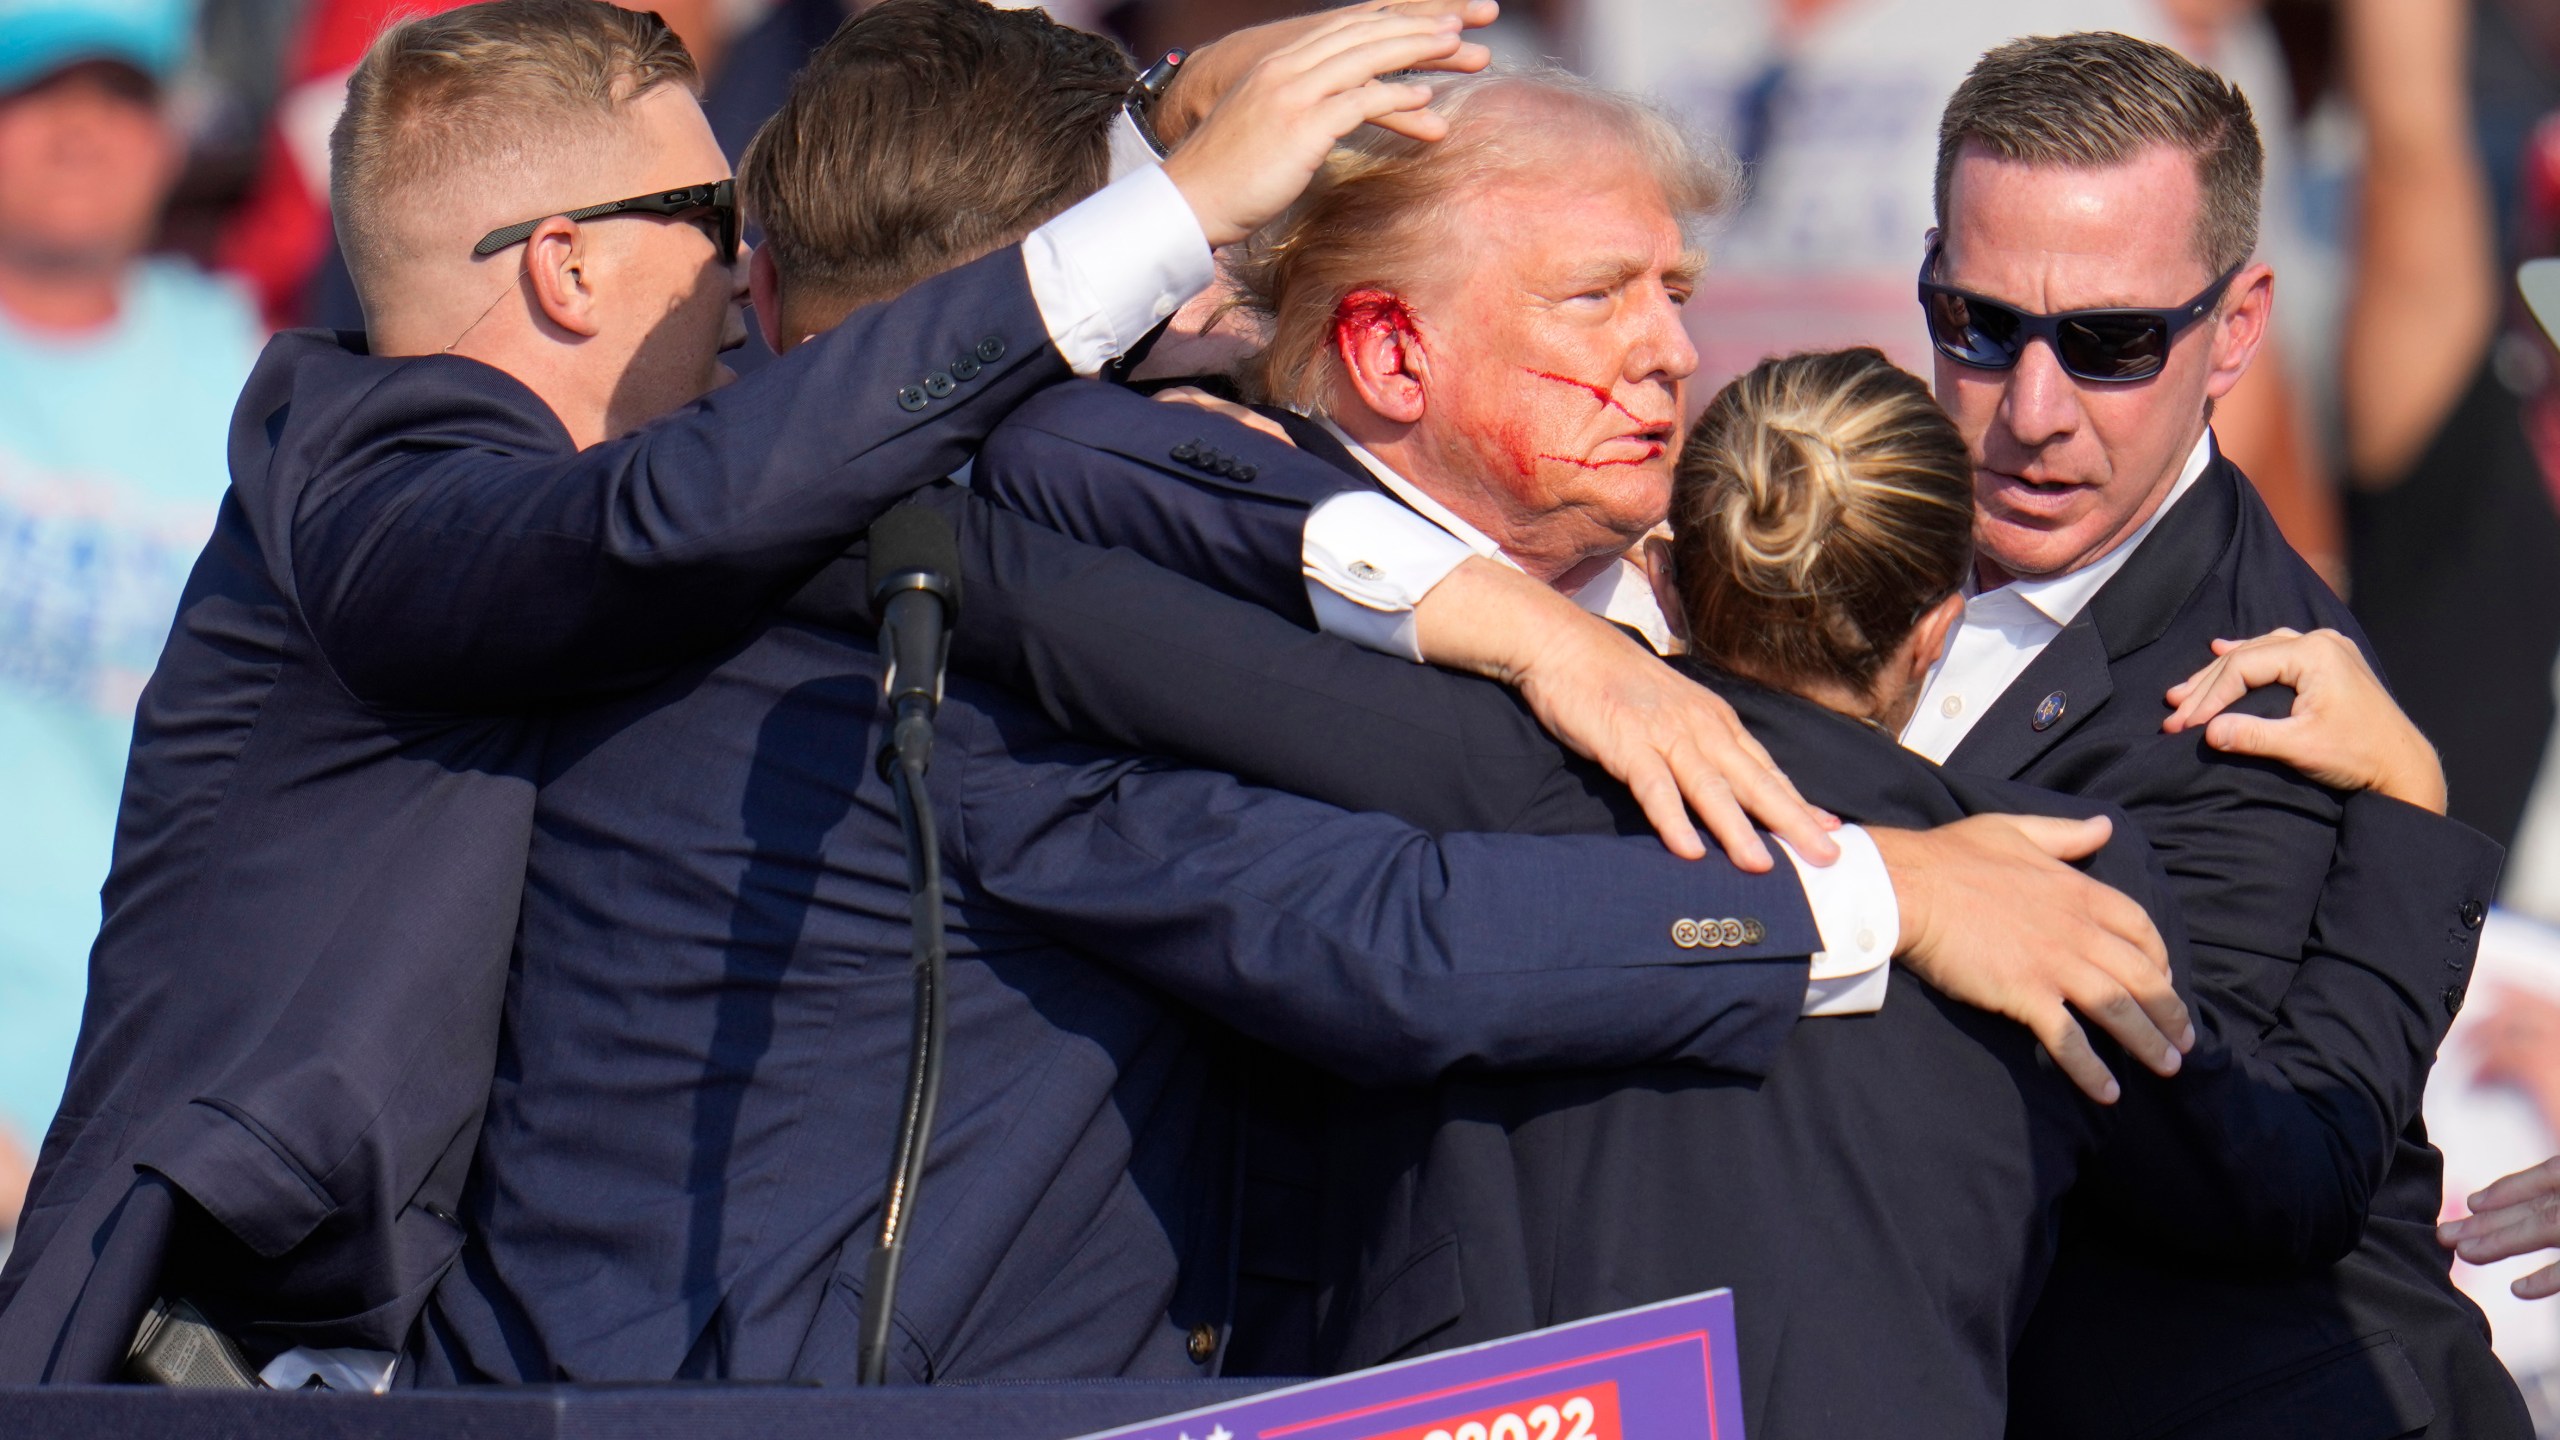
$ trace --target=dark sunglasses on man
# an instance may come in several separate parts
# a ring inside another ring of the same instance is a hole
[[[2233,266],[2192,299],[2171,309],[2103,308],[2038,315],[1933,280],[1943,246],[1933,242],[1920,269],[1918,292],[1935,348],[1950,359],[1973,368],[2002,371],[2013,367],[2030,340],[2045,339],[2066,372],[2085,381],[2116,383],[2146,380],[2160,373],[2179,334],[2210,314],[2243,266]]]
[[[677,218],[701,210],[715,222],[714,242],[724,263],[734,264],[737,258],[740,230],[733,178],[657,192],[558,213],[570,221],[582,221],[619,214],[650,214]],[[486,256],[523,241],[550,215],[495,229],[474,245],[474,256]]]

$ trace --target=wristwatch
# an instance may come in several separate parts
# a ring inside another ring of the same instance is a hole
[[[1186,50],[1177,48],[1168,51],[1139,75],[1124,98],[1124,110],[1139,135],[1160,160],[1167,154],[1168,148],[1161,140],[1150,120],[1151,111],[1169,89],[1180,67],[1189,56]]]

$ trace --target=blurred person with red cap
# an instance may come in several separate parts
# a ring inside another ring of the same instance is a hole
[[[0,824],[0,1236],[13,1226],[26,1181],[23,1155],[56,1107],[81,1013],[86,953],[96,930],[135,698],[154,661],[226,483],[224,437],[232,404],[263,336],[244,299],[185,263],[147,255],[185,149],[163,106],[163,85],[186,53],[193,15],[185,0],[0,0],[0,793],[10,797]]]

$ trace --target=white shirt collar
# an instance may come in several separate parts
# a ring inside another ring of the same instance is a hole
[[[1663,613],[1650,579],[1640,566],[1622,557],[1570,596],[1582,609],[1640,632],[1658,655],[1675,655],[1686,649]],[[1409,507],[1480,554],[1517,570],[1522,569],[1495,541],[1408,480],[1328,418],[1317,419],[1387,489]]]
[[[2117,574],[2167,513],[2192,489],[2210,463],[2213,452],[2213,434],[2208,426],[2192,449],[2179,476],[2164,499],[2136,530],[2098,559],[2074,571],[2055,576],[2016,580],[1992,593],[2005,592],[2026,603],[2058,627],[2067,627],[2097,594]]]

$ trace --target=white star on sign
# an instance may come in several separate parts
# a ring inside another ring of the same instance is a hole
[[[1220,1423],[1210,1433],[1208,1440],[1235,1440],[1231,1432],[1227,1431]]]

